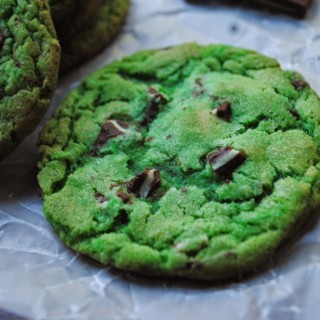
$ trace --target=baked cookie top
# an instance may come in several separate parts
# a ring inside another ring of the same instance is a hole
[[[56,38],[48,6],[46,1],[0,0],[0,7],[0,160],[8,155],[26,135],[30,133],[38,123],[49,106],[51,94],[55,88],[59,66],[60,54],[60,48]]]
[[[249,271],[270,257],[279,245],[319,202],[319,187],[320,105],[319,98],[299,74],[291,71],[282,71],[275,60],[251,51],[222,45],[199,46],[193,43],[160,50],[144,51],[107,66],[91,75],[74,91],[70,94],[48,123],[41,135],[39,149],[41,155],[39,181],[44,197],[44,212],[61,238],[67,245],[104,263],[122,269],[150,275],[178,276],[209,280],[226,279]]]

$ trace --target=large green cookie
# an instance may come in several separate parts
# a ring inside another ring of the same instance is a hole
[[[92,12],[91,18],[81,25],[76,24],[76,28],[71,26],[78,21],[73,18],[69,24],[64,27],[58,26],[58,37],[62,48],[61,67],[61,71],[65,72],[82,62],[96,55],[106,47],[119,32],[128,12],[130,0],[99,0],[99,9]]]
[[[104,263],[122,269],[150,275],[176,276],[211,280],[224,279],[248,272],[272,256],[277,248],[320,202],[319,190],[320,128],[320,100],[300,75],[291,71],[282,71],[275,60],[251,51],[221,45],[199,46],[194,43],[167,49],[141,52],[105,67],[87,78],[65,101],[45,127],[40,139],[41,169],[38,178],[44,197],[44,212],[63,241],[72,248]]]
[[[49,106],[51,94],[55,88],[59,68],[60,50],[56,37],[47,3],[46,1],[0,0],[0,160],[8,155],[26,135],[30,133],[38,123]]]

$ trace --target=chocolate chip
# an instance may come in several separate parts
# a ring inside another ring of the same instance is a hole
[[[160,111],[161,107],[162,107],[168,103],[168,101],[166,97],[161,93],[154,88],[150,87],[148,90],[148,92],[151,97],[151,99],[145,110],[145,114],[146,114],[144,121],[143,119],[143,124],[146,125],[150,124],[157,116]]]
[[[117,192],[117,196],[122,199],[123,202],[126,203],[130,203],[131,199],[130,195],[120,190],[120,191]]]
[[[228,122],[230,122],[231,116],[232,114],[231,105],[229,102],[225,101],[224,103],[217,108],[212,111],[211,113],[219,118],[224,120]]]
[[[183,193],[187,193],[188,191],[189,190],[185,187],[182,187],[181,190]]]
[[[220,149],[213,153],[207,155],[207,159],[212,168],[217,174],[222,175],[226,177],[230,177],[235,170],[245,161],[247,157],[244,151],[240,151],[236,150],[229,146]]]
[[[153,139],[153,137],[150,137],[146,138],[147,143],[148,142],[151,142]]]
[[[91,151],[91,155],[97,155],[97,154],[102,147],[111,139],[125,133],[129,127],[127,123],[119,120],[107,120],[103,125],[94,146],[93,150]]]
[[[302,90],[308,88],[309,88],[309,84],[303,80],[297,79],[293,79],[292,78],[291,83],[297,91],[298,90]]]
[[[167,141],[168,140],[172,138],[172,135],[170,134],[166,136]]]
[[[146,198],[152,194],[156,189],[160,187],[161,183],[160,176],[160,170],[154,169],[146,169],[148,170],[142,172],[138,174],[132,179],[126,183],[127,191],[131,193],[133,193],[137,196],[142,198]]]

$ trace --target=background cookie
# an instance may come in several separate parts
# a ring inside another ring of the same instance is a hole
[[[25,136],[33,130],[49,106],[51,95],[56,85],[58,69],[59,69],[60,49],[53,26],[48,6],[45,1],[20,1],[0,0],[0,7],[0,160],[9,154]]]
[[[58,36],[62,48],[61,71],[64,72],[87,59],[88,59],[97,54],[112,40],[119,31],[128,12],[129,4],[129,0],[99,0],[99,9],[91,12],[91,13],[95,12],[87,22],[78,28],[74,28],[71,33],[67,26],[61,29],[60,33],[58,28]]]
[[[320,103],[318,98],[299,74],[289,71],[282,71],[276,61],[251,51],[225,46],[201,46],[189,44],[162,50],[141,52],[104,68],[86,79],[66,100],[46,126],[40,139],[41,171],[38,177],[44,196],[44,210],[48,219],[67,245],[104,263],[126,270],[152,275],[179,276],[210,280],[225,279],[250,271],[271,256],[279,245],[319,202],[319,135]]]
[[[92,1],[78,0],[48,0],[49,3],[52,16],[52,20],[54,21],[54,24],[59,25],[59,23],[63,23],[65,20],[69,18],[76,9],[78,4],[83,3],[88,3]]]
[[[51,0],[49,2],[53,20],[57,33],[60,42],[68,42],[71,37],[80,29],[86,26],[89,21],[96,16],[97,12],[101,6],[104,0],[89,0],[91,1],[83,0]]]

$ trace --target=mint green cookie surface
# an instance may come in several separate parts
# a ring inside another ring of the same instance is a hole
[[[106,264],[121,269],[150,275],[183,277],[211,280],[225,279],[249,272],[272,256],[277,248],[296,226],[304,220],[308,212],[319,205],[320,107],[319,99],[299,74],[289,71],[282,71],[276,61],[251,51],[221,45],[199,46],[194,43],[166,49],[141,52],[105,67],[87,78],[62,104],[41,134],[39,150],[41,155],[39,181],[44,197],[44,212],[62,240],[69,246]]]
[[[51,95],[56,85],[60,56],[60,48],[56,38],[48,6],[46,1],[0,0],[0,160],[13,151],[20,141],[35,128],[49,106]]]

